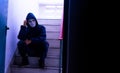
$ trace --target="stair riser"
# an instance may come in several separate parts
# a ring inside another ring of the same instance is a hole
[[[49,47],[56,48],[60,48],[60,40],[48,39],[47,40],[49,44]]]
[[[48,52],[47,57],[54,58],[59,58],[60,54],[60,49],[48,49]]]
[[[38,69],[26,68],[21,68],[23,69],[17,68],[12,68],[12,73],[59,73],[59,70],[46,70]]]
[[[46,28],[46,33],[47,31],[60,32],[60,26],[56,25],[56,26],[47,25],[45,26]]]
[[[59,39],[60,33],[58,32],[49,32],[45,33],[47,34],[47,39]]]

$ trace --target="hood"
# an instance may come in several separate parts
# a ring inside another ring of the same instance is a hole
[[[28,13],[26,17],[27,23],[28,21],[30,19],[35,19],[36,23],[36,27],[38,24],[37,20],[34,14],[32,13]],[[29,27],[30,27],[28,23],[27,24],[28,26]]]

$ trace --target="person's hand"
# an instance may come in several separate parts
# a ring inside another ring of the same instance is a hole
[[[26,39],[25,41],[26,45],[29,45],[31,42],[31,40]]]
[[[27,21],[25,20],[24,19],[23,26],[27,27]]]

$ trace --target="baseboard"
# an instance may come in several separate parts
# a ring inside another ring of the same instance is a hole
[[[6,72],[7,73],[12,73],[9,65]]]

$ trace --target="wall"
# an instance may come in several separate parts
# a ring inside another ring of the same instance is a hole
[[[28,12],[33,12],[37,18],[38,16],[39,18],[38,8],[38,4],[37,0],[9,0],[8,11],[8,16],[7,25],[10,29],[7,31],[6,42],[6,49],[5,64],[5,73],[7,73],[7,71],[9,68],[9,64],[11,61],[13,56],[16,49],[18,40],[17,37],[20,27],[20,25],[24,24],[23,23],[23,19],[24,21]]]
[[[61,19],[62,17],[63,10],[63,6],[64,2],[63,1],[65,0],[39,0],[39,6],[40,8],[39,9],[40,13],[39,11],[40,16],[39,19]]]
[[[5,42],[6,38],[6,28],[5,27],[7,23],[7,16],[8,4],[8,0],[0,0],[0,73],[4,73],[4,69],[5,59],[5,43],[6,41]]]

